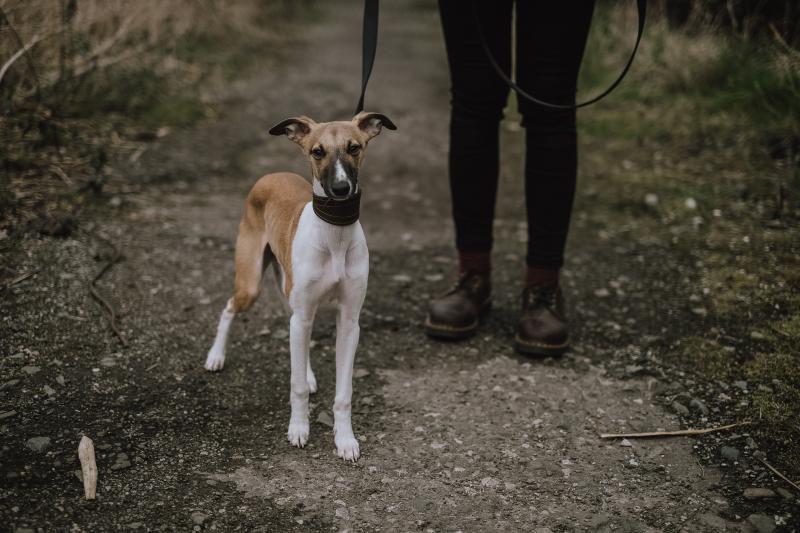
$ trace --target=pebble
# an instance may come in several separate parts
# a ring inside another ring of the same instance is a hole
[[[733,385],[743,391],[747,391],[748,387],[747,381],[742,380],[738,380],[733,382]]]
[[[685,416],[689,414],[689,409],[684,405],[676,401],[675,400],[672,404],[672,409],[677,413]]]
[[[27,366],[22,367],[21,371],[29,375],[32,375],[37,373],[40,371],[40,367],[36,366],[29,365]]]
[[[60,385],[65,385],[65,379],[63,375],[58,375],[56,378],[56,382]]]
[[[763,514],[751,514],[746,520],[755,528],[758,533],[772,533],[776,528],[774,520],[768,516]]]
[[[123,453],[117,454],[115,463],[111,466],[111,470],[119,470],[131,467],[131,462],[130,462],[127,454]]]
[[[743,494],[744,498],[750,500],[772,498],[774,498],[778,495],[772,490],[767,488],[755,487],[751,487],[744,490]]]
[[[794,498],[793,494],[788,490],[784,488],[777,488],[777,493],[783,498],[791,502]]]
[[[645,204],[652,207],[658,204],[659,200],[658,196],[656,194],[652,193],[647,193],[644,198]]]
[[[356,368],[354,372],[353,377],[357,379],[365,377],[369,375],[370,374],[369,370],[367,370],[363,368]]]
[[[697,398],[693,398],[689,404],[691,409],[699,412],[703,415],[708,415],[709,411],[707,407],[703,401]]]
[[[30,439],[26,443],[26,447],[35,452],[42,452],[48,448],[49,448],[52,440],[48,437],[35,437]]]
[[[277,339],[285,339],[289,336],[289,332],[285,329],[279,329],[274,332],[273,337]]]
[[[714,531],[726,531],[727,527],[727,521],[723,518],[711,513],[703,513],[698,518],[700,523],[708,527]]]
[[[412,277],[406,274],[398,274],[393,276],[392,275],[392,280],[396,282],[403,283],[407,283],[412,281]]]
[[[191,518],[194,524],[198,525],[202,525],[209,517],[209,515],[200,511],[196,511],[191,513]]]
[[[54,396],[56,393],[55,389],[54,389],[48,385],[44,385],[43,388],[44,393],[49,396]]]
[[[317,422],[321,423],[329,427],[333,427],[333,420],[330,414],[326,411],[321,411],[317,417]]]
[[[105,356],[107,357],[103,357],[100,361],[100,365],[108,368],[116,366],[117,364],[116,360],[111,356]]]
[[[727,446],[723,446],[720,451],[723,458],[730,461],[737,461],[740,455],[740,451],[733,447]]]
[[[11,417],[16,415],[18,413],[14,410],[9,410],[11,411],[0,412],[0,420]]]
[[[627,447],[631,447],[634,445],[627,439],[622,439],[621,443],[620,441],[620,446]]]

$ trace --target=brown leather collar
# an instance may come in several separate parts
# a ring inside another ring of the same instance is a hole
[[[345,226],[353,224],[359,219],[361,191],[359,190],[355,194],[348,198],[343,200],[338,200],[324,196],[313,195],[312,206],[315,213],[320,219],[331,224],[339,226]]]

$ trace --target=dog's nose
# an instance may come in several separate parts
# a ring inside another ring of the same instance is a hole
[[[331,190],[332,194],[336,197],[343,197],[348,195],[350,191],[350,186],[349,182],[345,181],[334,182],[331,186]]]

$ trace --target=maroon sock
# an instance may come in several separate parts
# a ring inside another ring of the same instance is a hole
[[[463,274],[467,272],[476,272],[482,274],[490,274],[491,270],[491,252],[468,252],[458,251],[459,263],[459,273]]]
[[[526,286],[539,285],[545,285],[558,284],[559,280],[559,269],[547,269],[528,266],[526,270],[525,281]]]

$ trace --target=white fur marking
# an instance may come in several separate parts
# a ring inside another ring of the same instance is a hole
[[[337,159],[335,163],[335,181],[339,182],[348,180],[348,177],[340,159]]]
[[[215,340],[212,347],[208,353],[205,365],[206,370],[211,371],[217,371],[222,370],[225,360],[225,352],[228,334],[231,323],[235,315],[233,308],[233,302],[231,298],[227,304],[221,315]]]

